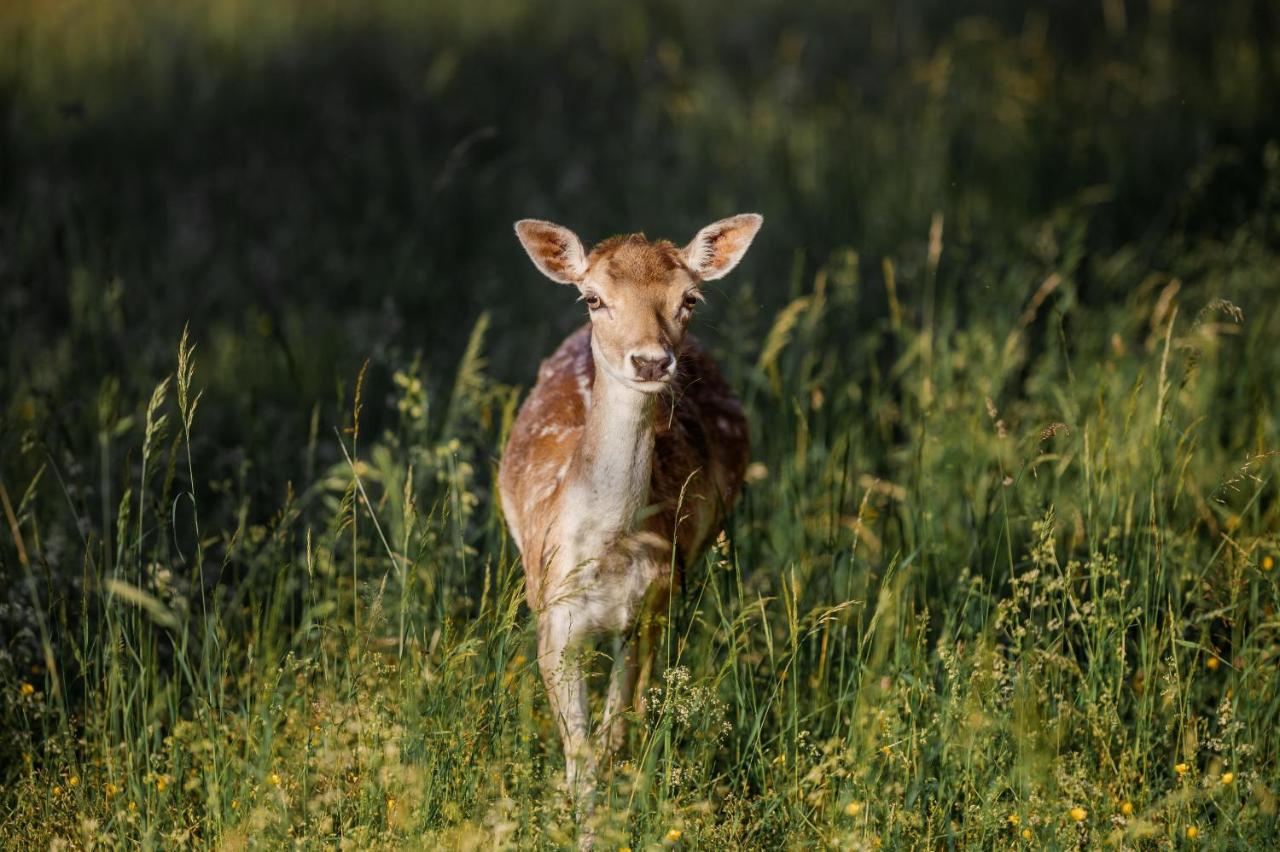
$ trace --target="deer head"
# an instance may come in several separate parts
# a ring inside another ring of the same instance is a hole
[[[516,222],[515,231],[536,267],[552,280],[577,287],[589,310],[594,358],[609,376],[638,391],[650,393],[661,391],[675,375],[679,349],[696,304],[702,300],[700,284],[727,275],[741,260],[764,220],[757,214],[743,214],[715,222],[700,231],[683,249],[666,240],[651,242],[641,234],[609,238],[586,253],[579,238],[571,230],[549,222],[527,219]]]

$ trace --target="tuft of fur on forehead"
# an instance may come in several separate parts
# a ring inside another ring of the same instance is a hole
[[[667,240],[649,241],[642,232],[608,238],[597,245],[591,250],[588,260],[589,265],[602,263],[609,276],[617,281],[648,282],[658,280],[665,281],[674,270],[686,267],[679,250],[674,244]]]

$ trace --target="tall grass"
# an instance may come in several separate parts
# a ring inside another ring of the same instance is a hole
[[[1215,411],[1216,397],[1248,376],[1277,321],[1274,306],[1245,315],[1226,301],[1187,305],[1155,288],[1116,321],[1124,327],[1074,342],[1060,329],[1073,308],[1049,285],[1029,288],[1027,301],[963,326],[944,308],[930,330],[907,300],[885,331],[902,354],[877,367],[874,341],[844,339],[840,331],[864,294],[856,279],[827,270],[767,330],[756,361],[725,356],[749,404],[756,446],[750,484],[723,538],[690,576],[669,629],[669,667],[608,781],[597,819],[602,845],[929,847],[991,845],[1158,845],[1195,836],[1217,848],[1255,845],[1275,836],[1277,604],[1275,458],[1262,450],[1233,458],[1207,433],[1218,428],[1275,429],[1269,412]],[[51,458],[38,481],[6,494],[6,514],[40,625],[44,664],[10,676],[3,700],[15,765],[5,781],[5,845],[275,845],[298,841],[370,846],[566,845],[574,838],[554,729],[538,679],[518,566],[487,484],[517,392],[484,376],[481,321],[446,397],[432,398],[412,364],[394,377],[397,425],[378,435],[361,432],[361,380],[341,430],[316,429],[312,440],[342,445],[343,461],[287,493],[270,521],[201,532],[200,480],[187,451],[199,428],[199,351],[183,337],[175,376],[160,378],[135,428],[103,423],[101,441],[136,441],[136,474],[111,507],[114,538],[90,531],[78,546],[83,579],[74,590],[48,587],[37,493],[69,480]],[[1035,363],[1024,358],[1036,333],[1055,338]],[[217,551],[216,586],[200,582],[201,564]]]

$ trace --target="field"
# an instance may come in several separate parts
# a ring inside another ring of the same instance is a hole
[[[693,324],[748,408],[753,445],[747,485],[719,543],[689,575],[664,636],[666,671],[601,786],[598,849],[1259,849],[1280,845],[1280,19],[1274,5],[1161,0],[1044,6],[801,2],[559,4],[553,13],[510,0],[460,4],[19,0],[0,12],[0,848],[573,848],[576,836],[558,739],[538,673],[520,566],[493,490],[503,438],[542,358],[585,318],[581,304],[533,270],[510,229],[524,215],[561,221],[591,241],[635,229],[683,242],[710,220],[753,209],[766,224],[740,269],[711,288]]]

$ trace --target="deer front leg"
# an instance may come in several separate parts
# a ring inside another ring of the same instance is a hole
[[[614,654],[604,712],[599,733],[600,751],[609,758],[620,749],[625,742],[626,727],[623,715],[631,704],[639,668],[637,640],[634,636],[617,636],[614,641]]]
[[[661,685],[666,659],[664,644],[664,627],[666,622],[670,591],[668,587],[658,587],[652,591],[631,640],[635,650],[637,672],[633,686],[636,712],[643,715],[646,711],[647,692],[651,685]]]
[[[552,712],[557,721],[565,754],[567,786],[580,812],[590,812],[591,796],[594,789],[595,758],[589,737],[589,715],[586,686],[581,659],[583,635],[574,625],[573,612],[567,607],[557,606],[544,611],[540,616],[538,626],[539,666],[549,698]]]

